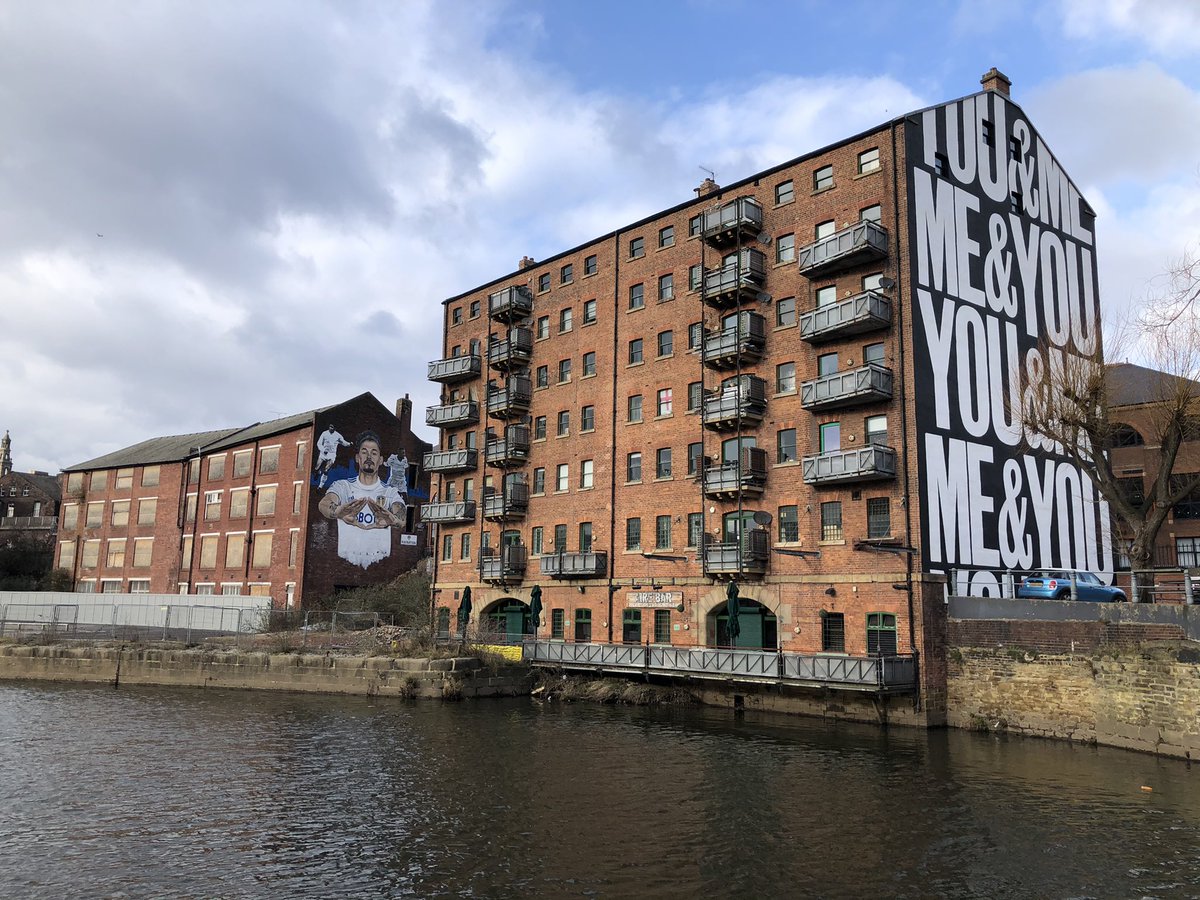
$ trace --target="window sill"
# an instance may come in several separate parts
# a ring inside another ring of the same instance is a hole
[[[815,189],[811,191],[810,196],[815,197],[832,190],[836,188],[837,185],[835,181],[834,183],[827,186]]]
[[[669,482],[674,480],[674,476],[670,475],[665,476],[656,476],[654,479],[655,482]]]
[[[772,468],[788,468],[800,466],[800,459],[796,459],[794,460],[787,460],[773,464]]]
[[[625,425],[638,425],[643,424],[642,418],[637,420],[631,420],[626,422]]]
[[[643,483],[641,479],[636,480],[623,482],[625,486],[640,485]]]
[[[660,253],[666,250],[673,249],[675,246],[674,239],[670,244],[662,245],[656,248],[655,252]]]
[[[846,539],[840,539],[838,540],[821,540],[817,542],[819,546],[846,546]]]
[[[779,269],[788,267],[796,264],[796,260],[794,258],[789,260],[778,260],[772,264],[772,269]]]
[[[773,398],[777,398],[794,396],[798,393],[794,388],[792,389],[779,391],[775,392],[772,396]]]
[[[628,307],[626,311],[628,313],[634,313],[642,311],[646,308],[643,302],[643,305],[634,307]]]
[[[777,209],[790,205],[794,205],[795,201],[794,195],[793,198],[788,200],[783,201],[779,201],[774,204],[772,208]]]
[[[625,367],[627,368],[633,368],[642,366],[645,364],[643,360],[638,362],[627,363]]]
[[[562,433],[556,435],[556,439],[562,439],[570,437],[570,432]]]
[[[579,487],[576,492],[589,492],[594,490],[594,486],[589,486],[585,487]]]
[[[654,421],[660,421],[669,419],[673,418],[673,413],[667,413],[654,416]]]
[[[556,385],[563,385],[568,384],[572,381],[569,377],[565,379],[559,379],[556,383]]]
[[[773,327],[773,331],[780,331],[799,327],[798,326],[798,322],[784,325],[777,325]]]
[[[594,373],[586,374],[580,376],[580,381],[590,379],[597,377],[595,372]]]
[[[581,323],[581,327],[588,327],[597,324],[597,320],[592,320],[590,321],[585,321]]]
[[[875,175],[877,175],[881,173],[883,169],[882,165],[879,165],[875,168],[865,172],[860,172],[853,176],[853,180],[858,180]]]

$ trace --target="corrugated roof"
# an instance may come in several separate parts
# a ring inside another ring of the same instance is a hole
[[[1129,363],[1107,364],[1108,375],[1107,382],[1109,407],[1129,406],[1160,402],[1177,394],[1179,382],[1183,382],[1187,390],[1195,397],[1200,399],[1200,382],[1164,372]]]

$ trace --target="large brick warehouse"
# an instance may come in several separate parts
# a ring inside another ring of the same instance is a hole
[[[1055,565],[1112,573],[1107,513],[1080,472],[1051,451],[1024,442],[1008,401],[1064,354],[1096,351],[1097,295],[1092,211],[1010,95],[1008,79],[992,69],[978,94],[908,114],[725,187],[706,181],[689,201],[624,227],[445,301],[443,357],[429,363],[429,378],[442,384],[441,404],[428,410],[427,423],[440,429],[439,447],[425,456],[435,497],[422,516],[435,527],[435,602],[444,627],[453,627],[465,588],[472,588],[471,625],[511,637],[534,631],[529,609],[537,587],[544,610],[537,636],[567,642],[730,646],[863,656],[921,651],[924,603],[942,603],[941,593],[921,589],[933,572],[987,594],[1003,570]],[[729,582],[739,591],[737,635],[729,637]]]

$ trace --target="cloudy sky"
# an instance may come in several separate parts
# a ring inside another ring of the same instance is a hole
[[[409,392],[419,420],[436,395],[424,365],[440,354],[441,300],[512,270],[524,253],[539,259],[688,198],[708,167],[725,184],[907,111],[979,90],[979,76],[994,64],[1013,80],[1013,93],[1097,210],[1102,296],[1109,316],[1152,290],[1155,276],[1200,239],[1200,4],[1191,0],[1049,0],[1030,3],[724,0],[511,0],[392,0],[388,2],[14,0],[0,7],[0,428],[11,430],[17,468],[54,471],[149,437],[250,423],[337,402],[369,389],[387,405]]]

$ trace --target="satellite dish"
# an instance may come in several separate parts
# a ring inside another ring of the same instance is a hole
[[[769,512],[763,511],[757,511],[753,514],[752,518],[755,524],[761,526],[768,526],[772,521],[772,516]]]

